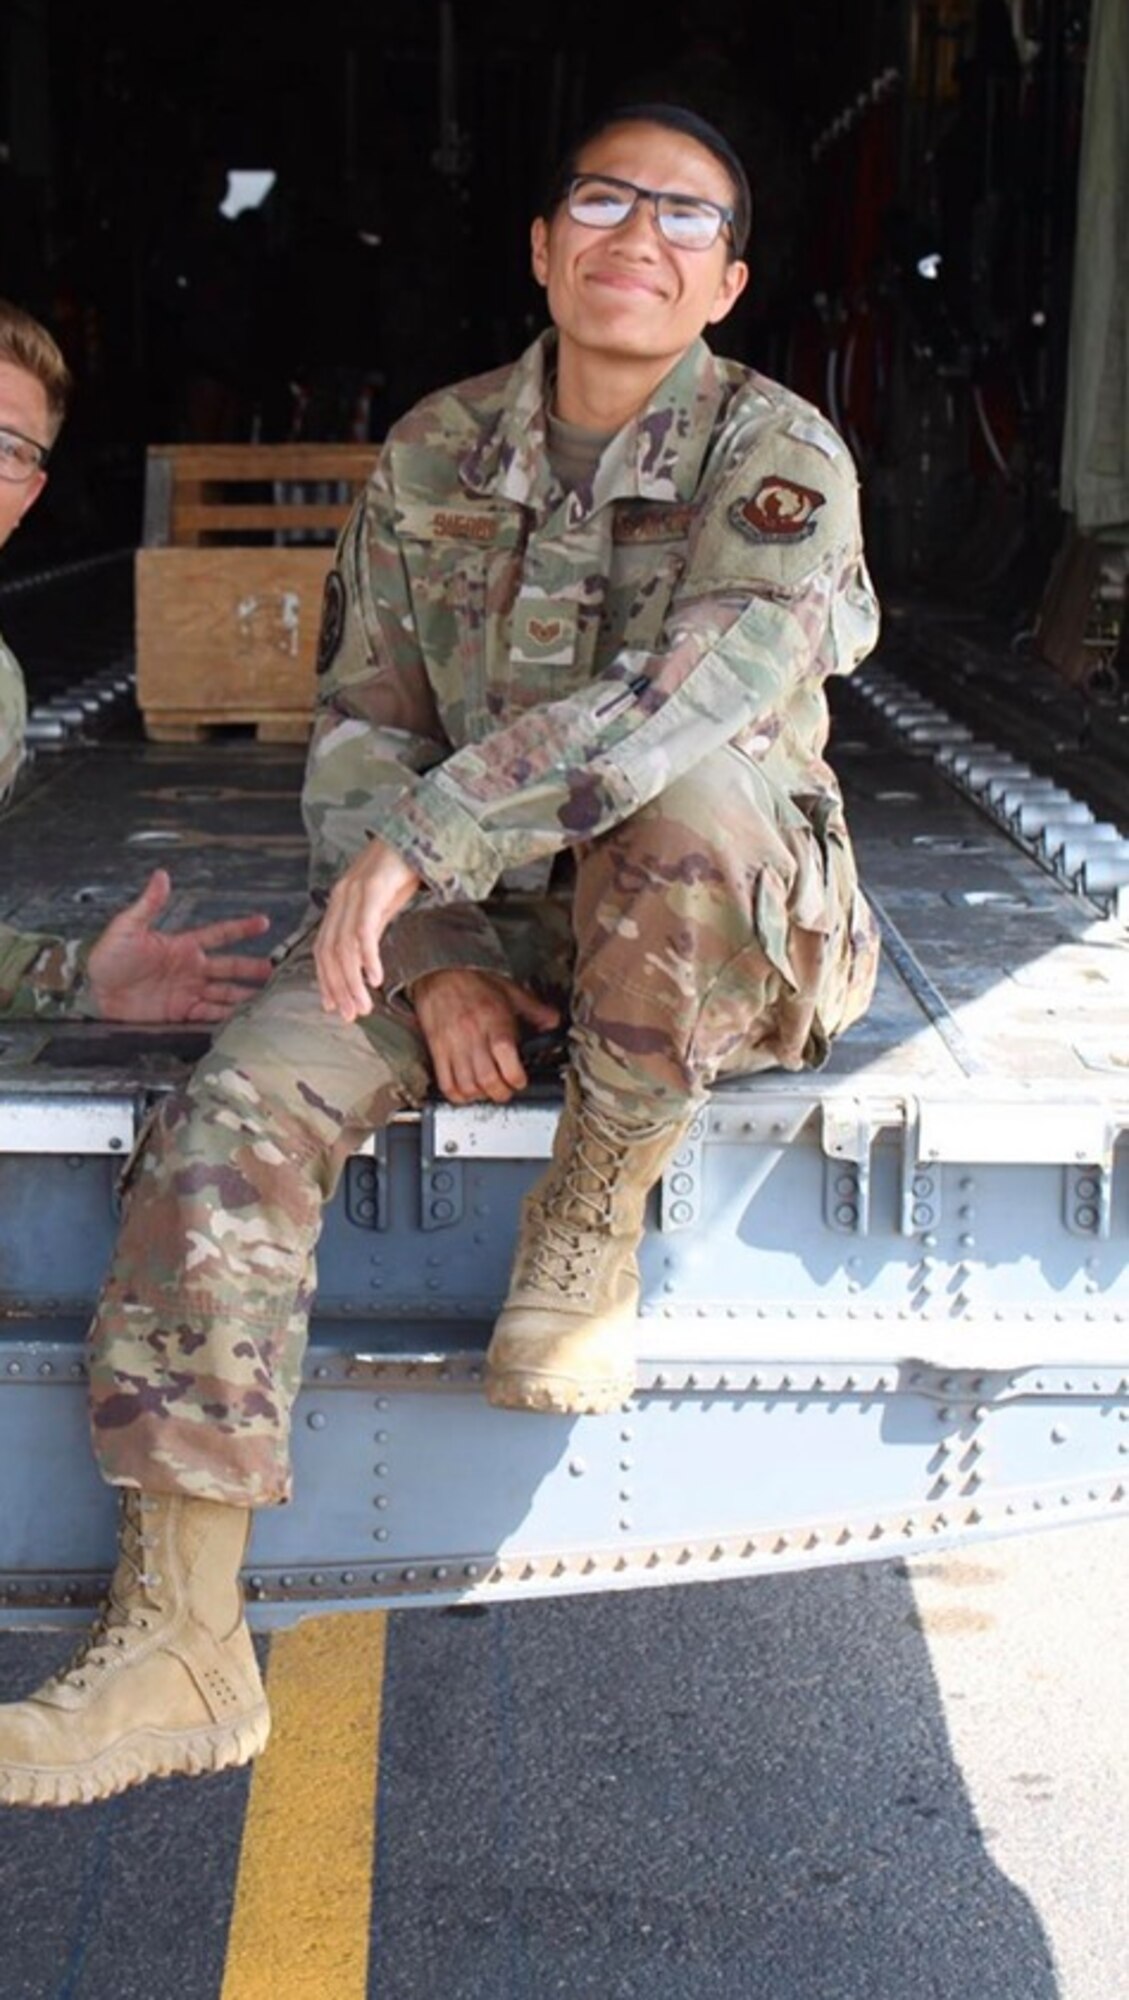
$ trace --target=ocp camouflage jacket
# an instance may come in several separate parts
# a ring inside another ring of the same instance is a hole
[[[862,554],[855,469],[844,443],[817,410],[780,386],[696,342],[660,385],[647,408],[606,446],[589,486],[566,491],[554,480],[546,448],[546,391],[556,336],[546,333],[514,365],[431,395],[394,427],[342,537],[327,588],[319,656],[319,704],[303,796],[317,896],[375,833],[395,847],[428,883],[430,909],[412,909],[392,927],[386,959],[393,987],[433,964],[499,962],[482,902],[498,886],[537,888],[559,850],[614,827],[720,744],[733,741],[759,764],[771,793],[835,835],[838,893],[851,893],[854,878],[836,781],[823,756],[828,730],[824,678],[849,671],[875,644],[879,615]]]

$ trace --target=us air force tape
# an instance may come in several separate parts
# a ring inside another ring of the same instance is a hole
[[[324,590],[316,660],[317,672],[321,676],[329,670],[339,649],[344,629],[346,612],[346,596],[344,582],[339,570],[335,568],[327,574]]]

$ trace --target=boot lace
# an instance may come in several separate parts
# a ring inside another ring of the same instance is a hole
[[[616,1179],[627,1143],[610,1144],[581,1117],[577,1142],[564,1171],[560,1186],[537,1211],[538,1235],[530,1250],[525,1280],[535,1286],[570,1293],[596,1276],[598,1265],[596,1253],[611,1231]]]
[[[83,1637],[70,1661],[50,1678],[49,1686],[68,1686],[83,1692],[90,1684],[89,1675],[105,1669],[130,1643],[129,1632],[149,1630],[154,1607],[137,1602],[145,1592],[159,1585],[162,1577],[147,1570],[147,1553],[156,1546],[157,1538],[145,1532],[145,1516],[158,1504],[142,1494],[124,1493],[122,1501],[118,1562],[106,1598],[90,1631]]]

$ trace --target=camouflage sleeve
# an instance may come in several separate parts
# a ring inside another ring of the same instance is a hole
[[[92,940],[72,940],[20,932],[0,923],[0,1018],[24,1017],[33,1018],[92,1015],[96,1013],[84,982]]]
[[[851,669],[876,642],[877,607],[862,558],[856,480],[850,457],[830,430],[813,422],[806,437],[803,424],[747,451],[736,440],[710,505],[703,510],[658,652],[624,650],[601,677],[562,700],[543,706],[487,739],[459,750],[407,793],[386,801],[372,824],[444,898],[481,900],[501,873],[606,831],[656,796],[704,756],[754,723],[772,739],[772,718],[786,708],[803,679]]]
[[[386,470],[379,466],[343,531],[326,588],[318,650],[318,705],[304,779],[302,809],[310,844],[310,889],[314,904],[322,906],[334,881],[380,829],[381,817],[412,796],[423,775],[452,753],[442,729],[416,634],[413,606],[393,525],[394,501]],[[487,916],[470,906],[457,911],[447,907],[452,899],[423,895],[389,929],[383,945],[387,991],[392,998],[426,972],[458,965],[505,974],[508,962]]]

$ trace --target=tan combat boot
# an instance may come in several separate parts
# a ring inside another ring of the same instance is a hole
[[[244,1618],[239,1573],[249,1534],[250,1511],[182,1495],[162,1496],[123,1492],[119,1559],[105,1607],[72,1662],[24,1702],[0,1706],[0,1803],[57,1807],[100,1800],[155,1776],[208,1773],[244,1763],[263,1748],[270,1730],[266,1699]]]
[[[550,1168],[524,1202],[510,1290],[486,1355],[486,1392],[489,1402],[506,1407],[569,1413],[598,1412],[615,1408],[633,1393],[639,1277],[635,1255],[643,1230],[646,1197],[686,1131],[689,1120],[632,1130],[585,1102],[574,1076],[569,1075]]]

